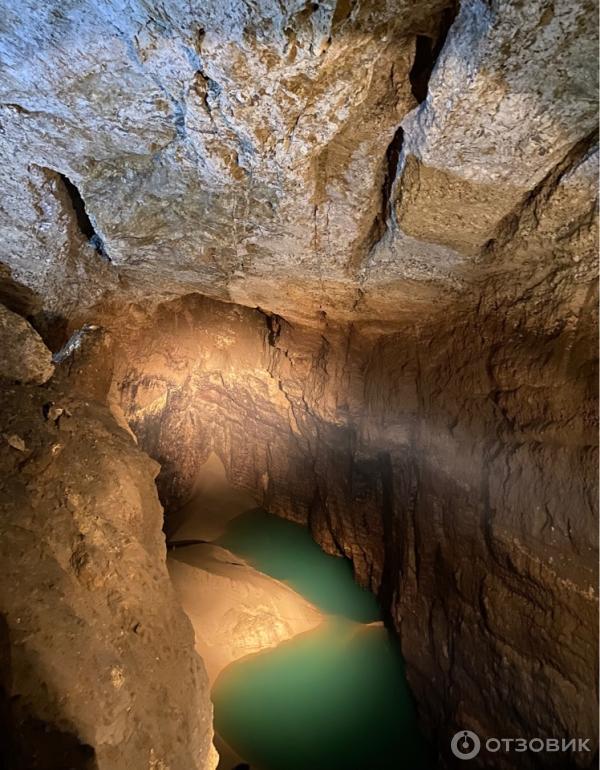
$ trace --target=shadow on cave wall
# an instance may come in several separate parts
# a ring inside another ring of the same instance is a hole
[[[13,312],[25,318],[40,335],[46,344],[53,350],[59,349],[64,343],[68,337],[67,332],[68,323],[66,318],[54,312],[43,309],[44,302],[38,293],[24,284],[16,280],[8,266],[0,262],[0,303]]]
[[[94,748],[81,742],[75,734],[61,730],[54,724],[40,719],[30,712],[30,705],[19,695],[13,695],[13,664],[11,650],[10,632],[4,616],[0,615],[0,770],[97,770]]]

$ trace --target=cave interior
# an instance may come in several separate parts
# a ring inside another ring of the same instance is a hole
[[[208,2],[0,0],[0,513],[0,766],[5,770],[448,770],[465,765],[453,738],[467,730],[481,743],[471,766],[498,770],[592,768],[598,760],[598,460],[597,13],[589,0],[497,0]]]

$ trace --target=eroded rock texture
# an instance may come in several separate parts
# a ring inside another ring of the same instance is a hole
[[[356,328],[295,329],[278,317],[193,297],[163,309],[135,339],[127,339],[126,353],[116,370],[123,407],[142,445],[162,464],[158,487],[174,509],[190,495],[197,470],[212,448],[222,457],[232,480],[253,490],[266,509],[308,524],[325,549],[351,557],[360,580],[378,593],[400,635],[410,679],[424,722],[444,752],[455,729],[466,727],[488,736],[595,735],[595,683],[597,594],[596,427],[593,303],[585,286],[571,288],[565,276],[552,276],[526,296],[506,296],[489,285],[476,307],[467,304],[417,326],[409,325],[385,336]],[[564,767],[565,756],[518,757],[519,766]],[[493,756],[495,766],[515,767],[514,757]],[[588,753],[577,760],[583,767],[594,764]]]
[[[211,684],[224,668],[240,658],[261,652],[317,627],[323,619],[322,613],[287,585],[258,571],[226,549],[207,543],[201,543],[172,549],[168,563],[169,573],[176,592],[194,627],[197,651],[204,662]]]
[[[395,319],[472,282],[479,273],[496,267],[486,246],[502,234],[506,223],[579,144],[592,142],[596,123],[595,6],[591,0],[536,0],[530,3],[465,0],[458,11],[452,0],[412,0],[243,2],[74,2],[2,1],[0,107],[3,200],[1,257],[17,280],[43,295],[46,312],[73,313],[109,297],[153,298],[195,291],[312,322],[323,314],[352,321],[361,317]]]
[[[211,715],[206,674],[195,654],[192,627],[176,599],[166,568],[162,513],[153,480],[158,466],[136,447],[130,435],[118,427],[108,409],[102,403],[85,401],[71,390],[66,379],[39,386],[16,383],[2,371],[0,381],[0,719],[0,764],[8,770],[56,770],[74,769],[131,770],[203,770],[214,767]]]
[[[52,375],[54,370],[51,353],[38,334],[25,319],[9,310],[4,305],[0,305],[0,377],[21,382],[31,382],[43,385]]]
[[[76,357],[70,366],[71,382],[87,394],[113,380],[110,403],[123,409],[144,448],[161,463],[159,490],[171,508],[187,500],[198,467],[214,448],[234,482],[252,489],[269,510],[307,523],[324,547],[352,558],[359,579],[377,591],[399,633],[423,723],[447,753],[448,737],[459,726],[490,736],[595,736],[596,584],[595,358],[597,9],[591,0],[462,0],[377,0],[153,2],[0,2],[1,295],[18,304],[56,348],[82,323],[100,323],[94,356]],[[497,755],[479,758],[498,767],[591,765],[591,755]]]

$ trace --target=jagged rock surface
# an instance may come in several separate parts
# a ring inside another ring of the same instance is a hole
[[[13,278],[42,296],[46,313],[75,315],[103,300],[146,299],[195,291],[314,323],[324,314],[352,322],[363,318],[395,320],[472,283],[481,272],[495,268],[485,249],[534,191],[581,142],[592,143],[596,120],[595,11],[591,0],[519,3],[464,0],[457,15],[452,0],[382,0],[378,2],[283,2],[203,1],[74,3],[2,0],[0,108],[3,203],[0,259],[10,267]]]
[[[222,457],[232,480],[257,492],[268,509],[307,523],[325,548],[352,557],[359,578],[378,592],[399,632],[423,722],[445,752],[453,729],[471,727],[484,736],[594,735],[596,596],[595,402],[596,328],[594,284],[597,272],[596,7],[590,0],[462,0],[378,0],[154,2],[0,0],[0,150],[3,199],[0,209],[0,296],[18,302],[50,340],[87,321],[110,328],[116,349],[98,339],[97,362],[80,359],[73,374],[85,394],[107,387],[115,354],[112,405],[119,399],[142,444],[161,463],[160,492],[172,507],[187,499],[198,467],[213,448]],[[563,767],[562,755],[519,756],[521,766]],[[190,297],[156,307],[164,300],[198,292],[231,305]],[[515,759],[498,753],[488,760],[513,770]]]
[[[116,424],[105,405],[85,401],[57,382],[43,387],[5,383],[0,388],[0,632],[2,651],[0,670],[0,765],[13,770],[63,770],[68,767],[102,770],[159,770],[206,770],[215,766],[207,676],[195,653],[192,627],[177,601],[167,573],[161,509],[153,482],[157,467]]]
[[[164,499],[175,509],[191,492],[196,472],[211,449],[221,456],[233,481],[254,490],[267,509],[308,524],[325,549],[352,558],[359,580],[378,593],[400,635],[408,673],[424,724],[446,754],[453,731],[471,727],[481,736],[569,735],[596,736],[594,672],[597,646],[596,427],[593,305],[585,290],[556,275],[527,295],[507,297],[490,286],[479,303],[384,336],[355,328],[302,329],[258,312],[192,297],[151,317],[148,332],[127,341],[123,358],[115,371],[125,411],[143,447],[162,464],[159,483]],[[564,767],[564,755],[519,756],[519,767]],[[514,757],[498,754],[487,758],[494,767],[515,768]],[[590,753],[579,757],[580,766],[593,766]],[[551,295],[563,297],[555,306],[548,303]]]
[[[19,382],[43,384],[51,377],[54,371],[51,352],[46,346],[39,335],[25,319],[0,304],[0,378]]]

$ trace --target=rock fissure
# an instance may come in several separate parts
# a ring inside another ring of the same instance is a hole
[[[63,184],[64,189],[72,207],[79,230],[81,234],[93,247],[99,256],[106,261],[111,261],[106,251],[103,240],[96,231],[92,222],[87,212],[84,201],[79,190],[66,175],[58,172],[58,176]]]
[[[415,40],[415,49],[413,63],[408,75],[413,96],[419,105],[426,100],[429,81],[442,50],[449,31],[457,12],[457,6],[444,9],[439,19],[434,37],[427,35],[416,35]],[[399,164],[404,140],[404,128],[398,125],[386,150],[381,193],[381,208],[374,221],[367,239],[367,251],[372,253],[388,228],[388,219],[394,214],[392,193],[399,168]],[[394,88],[394,68],[392,64],[391,75],[392,88]]]
[[[369,239],[370,244],[369,248],[373,249],[383,236],[386,230],[389,218],[391,214],[392,191],[398,168],[404,137],[404,133],[402,127],[398,127],[396,130],[392,139],[386,150],[384,168],[384,174],[381,195],[381,209],[374,221]],[[356,309],[356,302],[353,308]]]
[[[450,30],[458,11],[458,3],[454,3],[449,7],[445,8],[442,12],[432,34],[428,35],[417,35],[415,39],[415,54],[413,64],[409,74],[409,78],[411,83],[412,93],[418,104],[424,102],[427,96],[429,82]]]

